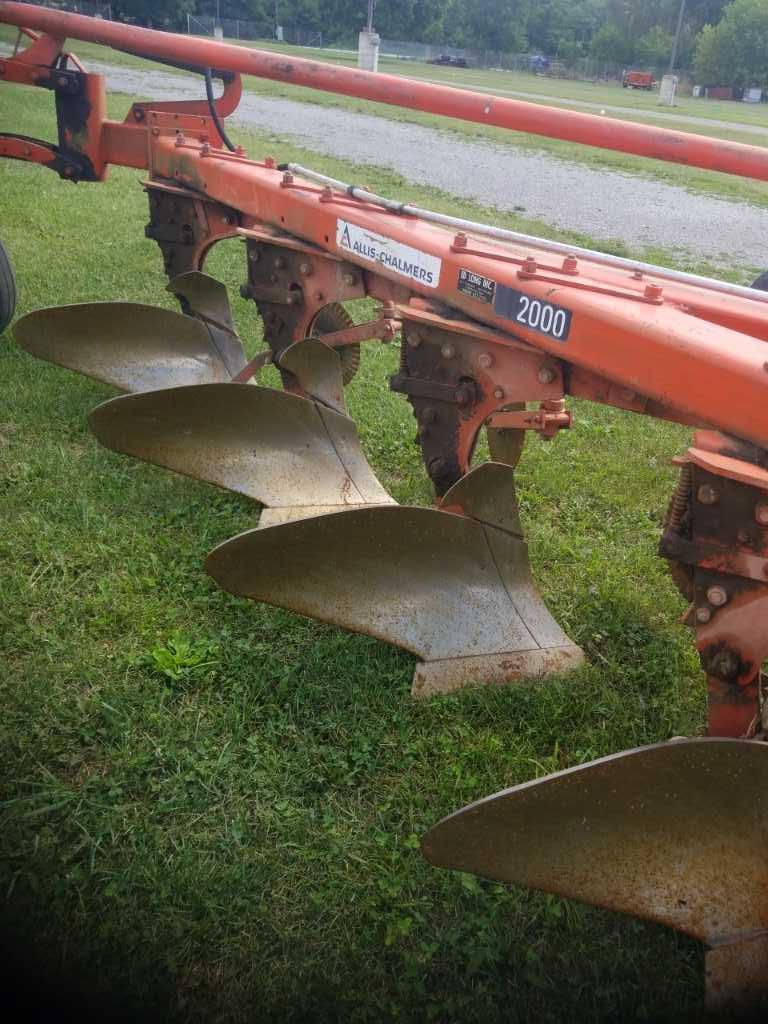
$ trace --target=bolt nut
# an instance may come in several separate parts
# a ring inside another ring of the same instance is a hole
[[[494,363],[493,356],[489,353],[484,353],[479,354],[478,360],[478,364],[481,368],[486,369],[490,368]]]
[[[310,276],[312,272],[312,266],[308,263],[301,263],[299,268],[300,272],[303,276]]]
[[[762,526],[768,526],[768,502],[761,502],[756,505],[754,513],[755,519],[758,524]]]
[[[352,272],[348,272],[343,274],[343,280],[346,285],[351,286],[355,285],[357,282],[357,278]]]
[[[455,235],[453,242],[453,248],[458,249],[462,249],[467,248],[468,238],[465,232],[460,232]]]
[[[252,262],[258,262],[260,258],[260,252],[256,249],[250,249],[248,255],[249,260]]]
[[[710,621],[712,614],[711,609],[705,606],[701,606],[696,609],[695,616],[698,623],[705,624]]]
[[[719,493],[714,487],[708,484],[703,484],[698,488],[697,495],[698,501],[704,505],[715,505],[719,500]]]
[[[441,348],[441,354],[444,359],[452,359],[455,354],[455,347],[450,343],[445,343]]]
[[[578,269],[578,260],[574,255],[570,254],[564,257],[562,268],[563,272],[573,274],[577,273]]]
[[[707,599],[713,607],[722,607],[728,602],[728,595],[725,589],[720,586],[712,586],[707,591]]]
[[[286,302],[288,306],[295,306],[299,304],[300,298],[298,294],[294,292],[290,292],[286,298]]]
[[[538,372],[538,381],[542,384],[551,384],[555,379],[555,373],[551,368],[543,367]]]
[[[500,400],[505,397],[505,393],[502,387],[498,387],[494,389],[493,395],[495,399]]]
[[[644,294],[647,299],[658,302],[662,299],[663,294],[663,290],[661,286],[654,284],[647,284],[644,291]]]

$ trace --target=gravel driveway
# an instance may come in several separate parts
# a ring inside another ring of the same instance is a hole
[[[358,163],[389,167],[409,180],[506,211],[518,210],[561,229],[571,229],[605,241],[620,240],[629,247],[657,246],[706,259],[722,266],[767,267],[768,211],[748,204],[686,191],[680,187],[631,174],[590,168],[545,154],[519,153],[514,147],[463,138],[447,131],[285,99],[266,97],[246,90],[232,122],[287,137],[306,148]],[[204,93],[201,79],[155,71],[94,64],[92,68],[106,74],[110,91],[167,99],[200,98]]]

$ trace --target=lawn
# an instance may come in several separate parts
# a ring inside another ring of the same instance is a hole
[[[699,945],[662,928],[548,896],[432,869],[421,859],[417,840],[443,814],[505,786],[632,746],[704,730],[704,686],[690,634],[676,622],[683,605],[654,549],[674,476],[670,460],[688,441],[683,428],[575,402],[576,428],[548,444],[531,439],[516,476],[536,580],[555,615],[587,653],[588,665],[567,679],[466,692],[415,703],[409,697],[412,657],[380,643],[224,594],[201,569],[213,545],[255,524],[258,510],[246,500],[102,450],[89,433],[85,417],[112,389],[27,357],[7,333],[1,338],[0,499],[7,528],[0,537],[0,648],[3,657],[0,876],[3,927],[9,947],[36,953],[46,972],[76,980],[91,1002],[120,1003],[129,1018],[193,1021],[583,1021],[687,1019],[700,1014],[703,956]],[[158,251],[143,235],[147,204],[136,172],[116,169],[105,185],[71,185],[36,167],[0,161],[0,233],[16,263],[23,312],[51,304],[115,298],[169,305]],[[348,396],[370,462],[400,502],[429,504],[408,405],[385,387],[398,353],[370,345]],[[481,209],[367,166],[363,176],[372,189],[466,216],[528,229],[530,221]],[[232,241],[215,250],[207,269],[227,283],[249,351],[260,343],[256,311],[236,295],[245,274],[244,248]],[[0,125],[39,135],[51,132],[48,94],[0,88]],[[252,156],[273,152],[354,181],[363,170],[258,136],[235,133]],[[127,98],[110,102],[111,116],[125,116]]]

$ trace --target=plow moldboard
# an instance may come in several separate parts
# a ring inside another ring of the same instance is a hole
[[[89,422],[97,438],[106,447],[245,495],[265,505],[299,510],[303,507],[384,504],[392,500],[377,479],[361,450],[354,421],[306,399],[283,391],[246,384],[229,383],[174,388],[121,397],[105,402],[90,414]]]

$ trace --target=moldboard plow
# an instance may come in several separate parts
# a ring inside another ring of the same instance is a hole
[[[0,81],[50,89],[56,100],[58,143],[0,133],[0,155],[41,164],[72,181],[102,181],[111,163],[143,170],[150,214],[147,235],[158,243],[180,313],[122,301],[67,306],[33,312],[16,323],[15,336],[27,352],[127,391],[91,412],[90,424],[100,442],[111,449],[245,495],[264,507],[257,527],[216,547],[206,562],[211,577],[230,591],[394,643],[416,655],[413,696],[566,672],[583,656],[551,617],[534,586],[517,510],[514,475],[527,432],[549,440],[572,425],[567,395],[694,427],[693,445],[678,458],[680,473],[659,546],[684,599],[709,689],[708,736],[629,751],[499,793],[446,818],[426,835],[422,849],[431,863],[538,888],[665,923],[708,944],[707,989],[711,1005],[761,1000],[768,992],[768,850],[762,666],[768,647],[768,296],[751,289],[555,243],[409,206],[295,165],[250,159],[228,139],[222,120],[238,106],[242,73],[768,181],[768,152],[764,149],[122,25],[0,0],[0,21],[20,27],[20,41],[12,56],[0,58]],[[358,369],[361,343],[400,341],[400,365],[388,385],[411,403],[424,465],[437,496],[433,508],[399,506],[376,478],[345,405],[344,388]],[[201,101],[135,103],[122,124],[105,118],[105,82],[64,52],[66,37],[102,44],[201,74]],[[247,277],[241,289],[260,314],[267,348],[249,360],[236,333],[225,288],[202,271],[211,246],[229,238],[243,239]],[[343,304],[364,297],[379,303],[373,319],[355,324]],[[486,430],[492,461],[471,467],[479,431]],[[281,374],[282,390],[256,383],[267,362]]]

